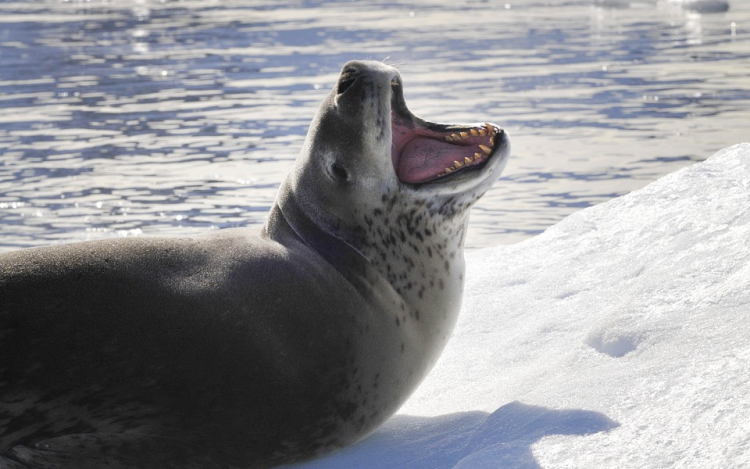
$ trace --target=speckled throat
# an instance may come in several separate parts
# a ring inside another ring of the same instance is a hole
[[[396,323],[418,323],[429,338],[423,345],[431,348],[443,346],[454,324],[460,305],[463,289],[464,271],[463,244],[468,221],[468,209],[474,201],[458,196],[449,196],[439,199],[422,197],[403,189],[383,193],[371,203],[354,211],[358,223],[353,228],[349,225],[332,235],[317,224],[301,207],[291,192],[283,187],[276,202],[284,220],[303,242],[327,260],[369,301],[380,302],[382,311],[392,311]]]

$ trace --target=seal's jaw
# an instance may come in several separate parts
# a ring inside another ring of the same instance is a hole
[[[426,121],[412,114],[406,106],[399,80],[395,79],[391,82],[392,91],[391,108],[391,132],[392,136],[391,157],[395,173],[401,183],[415,187],[426,185],[432,186],[445,184],[474,186],[485,179],[481,173],[495,173],[494,169],[499,166],[501,171],[509,152],[509,144],[507,136],[503,130],[489,123],[471,125],[441,124]]]
[[[403,125],[403,120],[394,114],[392,118],[392,159],[396,175],[402,183],[413,184],[425,184],[467,171],[482,169],[495,154],[503,137],[496,137],[504,131],[489,123],[470,126],[447,126],[429,123],[424,126],[413,126]]]

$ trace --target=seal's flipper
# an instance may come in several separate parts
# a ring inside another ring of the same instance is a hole
[[[29,469],[28,467],[22,464],[7,458],[7,457],[0,455],[0,469]]]
[[[104,467],[111,468],[128,467],[111,463],[118,458],[110,453],[120,452],[116,450],[117,445],[113,445],[116,437],[104,434],[73,434],[41,441],[29,447],[21,445],[16,446],[9,450],[4,461],[0,459],[0,469],[6,469],[3,464],[7,464],[7,469],[14,469],[20,468],[31,469],[53,468],[58,469],[91,469]]]
[[[189,453],[187,445],[168,439],[147,435],[127,434],[90,433],[68,435],[40,441],[30,447],[19,445],[8,451],[5,456],[0,456],[0,469],[127,469],[141,469],[145,467],[178,467],[191,468],[196,461]]]

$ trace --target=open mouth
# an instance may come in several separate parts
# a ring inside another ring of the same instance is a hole
[[[466,127],[433,123],[425,121],[410,113],[398,88],[393,85],[392,114],[392,161],[397,176],[402,183],[421,184],[427,183],[484,167],[494,154],[501,138],[495,138],[504,131],[491,124],[486,123],[482,125]]]

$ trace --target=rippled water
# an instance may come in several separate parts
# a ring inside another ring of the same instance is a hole
[[[467,245],[472,248],[514,242],[540,232],[571,212],[633,190],[674,169],[705,158],[721,147],[750,139],[750,1],[727,2],[702,1],[702,15],[677,2],[611,0],[439,1],[324,2],[320,1],[136,1],[0,1],[0,250],[111,236],[195,233],[216,228],[261,225],[279,184],[299,150],[316,106],[333,86],[341,65],[349,59],[384,59],[401,70],[406,98],[412,111],[428,119],[445,122],[491,121],[509,129],[514,154],[504,176],[474,210]]]

